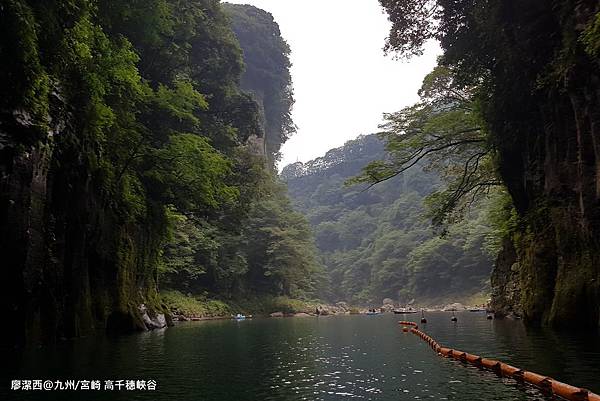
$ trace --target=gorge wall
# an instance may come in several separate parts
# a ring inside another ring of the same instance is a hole
[[[600,231],[600,135],[600,5],[597,0],[512,0],[497,2],[482,2],[466,0],[440,0],[420,3],[418,8],[413,1],[379,0],[386,11],[392,25],[385,49],[407,56],[422,54],[424,44],[433,39],[439,41],[444,52],[438,63],[453,71],[453,87],[473,92],[477,102],[476,113],[481,117],[482,127],[495,153],[495,165],[512,198],[517,218],[509,223],[504,250],[500,255],[493,279],[494,306],[501,315],[514,310],[534,324],[567,325],[575,324],[598,327],[600,315],[600,261],[598,257]]]
[[[160,210],[149,209],[146,216],[137,221],[125,220],[102,187],[102,177],[90,165],[90,149],[78,148],[73,142],[83,130],[77,119],[77,112],[60,103],[56,94],[49,117],[53,123],[46,135],[38,137],[35,143],[20,143],[19,139],[31,134],[32,126],[19,111],[5,111],[1,128],[4,141],[0,154],[0,247],[3,251],[3,275],[1,290],[10,327],[5,330],[10,342],[18,342],[26,338],[35,341],[53,340],[56,336],[67,337],[86,335],[95,328],[108,327],[119,331],[141,329],[145,326],[136,307],[147,302],[157,311],[161,310],[157,297],[154,273],[162,232]]]
[[[293,97],[289,58],[290,50],[271,14],[254,7],[228,4],[215,0],[161,0],[115,2],[111,0],[36,1],[12,0],[0,4],[0,141],[0,247],[2,274],[0,281],[1,308],[9,325],[2,330],[3,344],[31,346],[89,334],[98,329],[118,333],[162,327],[169,323],[168,292],[184,302],[224,304],[234,298],[308,297],[313,294],[320,271],[307,222],[292,209],[284,187],[278,182],[274,167],[281,145],[296,130],[290,115]]]
[[[524,2],[507,2],[489,11],[490,25],[496,30],[503,30],[502,39],[490,49],[497,52],[496,62],[491,68],[493,93],[487,105],[486,118],[498,149],[500,173],[512,196],[520,220],[498,261],[492,282],[495,286],[494,307],[502,314],[512,310],[520,313],[530,322],[556,325],[581,324],[594,327],[600,324],[600,67],[598,48],[600,27],[599,4],[592,1],[564,2],[528,1]]]
[[[2,255],[1,304],[8,325],[1,332],[7,344],[36,344],[89,334],[98,328],[113,332],[129,332],[166,324],[161,314],[167,313],[158,293],[159,274],[164,267],[164,246],[181,225],[175,216],[185,216],[197,223],[198,238],[204,239],[219,228],[221,236],[240,237],[240,222],[256,199],[255,176],[271,183],[269,166],[246,145],[249,138],[263,138],[258,104],[239,88],[244,66],[242,53],[228,17],[217,0],[183,1],[176,7],[169,0],[152,0],[145,3],[77,0],[68,2],[13,0],[0,5],[0,153],[0,250]],[[199,261],[208,253],[200,246],[194,260]],[[230,264],[221,256],[215,269]]]

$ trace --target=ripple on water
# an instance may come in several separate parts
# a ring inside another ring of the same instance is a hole
[[[57,350],[37,353],[31,357],[23,356],[12,365],[21,366],[24,372],[38,372],[40,377],[58,375],[96,377],[128,376],[156,378],[161,390],[151,396],[154,401],[176,401],[324,400],[364,399],[381,401],[419,399],[442,400],[515,400],[540,401],[545,399],[538,390],[455,361],[438,357],[417,336],[399,331],[395,317],[389,315],[376,320],[358,316],[305,319],[258,319],[235,324],[231,322],[211,322],[183,325],[163,332],[105,341],[70,343]],[[460,314],[458,324],[450,324],[447,314],[429,314],[426,331],[441,343],[467,351],[501,359],[518,366],[554,376],[572,384],[590,387],[597,386],[596,378],[600,376],[600,346],[597,338],[583,343],[546,332],[526,330],[517,322],[486,321],[485,316]],[[147,399],[138,394],[111,395],[111,400]],[[78,398],[60,393],[60,401]],[[1,400],[11,399],[0,394]]]

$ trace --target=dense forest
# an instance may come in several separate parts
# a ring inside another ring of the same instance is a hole
[[[290,195],[299,211],[306,215],[312,225],[319,250],[331,283],[330,299],[365,305],[380,305],[384,297],[404,304],[413,300],[420,305],[438,305],[445,302],[485,302],[489,293],[489,279],[494,257],[498,249],[497,233],[490,223],[494,205],[482,204],[470,212],[470,218],[452,226],[443,237],[435,230],[426,214],[425,199],[433,192],[445,186],[437,173],[424,171],[420,165],[367,190],[364,186],[348,186],[345,182],[359,174],[369,162],[385,158],[384,142],[376,135],[367,135],[346,143],[343,147],[330,150],[324,157],[305,163],[298,162],[285,167],[280,175],[287,183]]]
[[[167,288],[214,294],[224,298],[268,294],[300,297],[314,290],[314,273],[319,271],[307,222],[294,212],[273,170],[279,146],[294,131],[289,109],[293,103],[287,45],[279,35],[278,27],[267,13],[247,7],[227,6],[227,14],[218,0],[87,1],[43,1],[9,0],[1,2],[0,164],[0,247],[3,255],[2,304],[12,325],[3,331],[11,342],[44,341],[86,334],[96,327],[119,332],[146,328],[149,318],[168,312],[159,292]],[[246,37],[241,48],[231,25],[269,34]],[[257,65],[256,60],[276,60],[266,65]]]
[[[264,9],[217,0],[0,0],[0,310],[2,314],[0,399],[139,399],[166,400],[349,399],[538,399],[599,400],[600,354],[600,0],[398,0],[309,2],[248,0],[252,4],[267,4],[284,28]],[[346,143],[311,161],[284,165],[294,135],[294,154],[305,157],[327,142]],[[373,118],[372,108],[382,104],[404,105]],[[423,80],[413,104],[407,104],[408,92],[417,79]],[[347,131],[340,126],[361,127],[363,135]],[[303,88],[293,88],[292,71]]]
[[[4,267],[0,289],[7,327],[3,332],[10,343],[37,342],[86,335],[96,328],[118,333],[160,326],[170,319],[166,294],[194,299],[243,300],[263,297],[318,298],[369,304],[387,297],[405,301],[418,297],[429,303],[486,290],[490,259],[497,256],[491,279],[492,304],[498,315],[515,313],[531,323],[599,325],[600,321],[600,149],[600,5],[596,0],[475,2],[467,0],[379,0],[392,25],[384,50],[400,59],[422,54],[425,43],[437,39],[444,52],[424,81],[416,104],[387,114],[378,137],[365,136],[310,163],[288,166],[283,173],[298,212],[275,172],[281,146],[297,130],[290,114],[294,102],[289,48],[271,14],[251,6],[223,4],[218,0],[45,0],[0,0],[0,248]]]
[[[482,199],[496,187],[505,187],[511,198],[506,210],[504,245],[492,276],[493,306],[498,314],[517,313],[531,323],[600,325],[600,207],[600,154],[598,126],[600,119],[600,4],[595,0],[561,1],[536,0],[491,2],[431,0],[379,0],[392,24],[385,50],[401,58],[422,54],[424,44],[431,40],[438,40],[444,52],[438,67],[426,81],[418,104],[388,115],[384,130],[390,157],[371,164],[356,181],[376,183],[400,174],[425,158],[447,178],[448,187],[435,196],[437,206],[432,214],[435,223],[442,226],[460,216],[473,198]]]

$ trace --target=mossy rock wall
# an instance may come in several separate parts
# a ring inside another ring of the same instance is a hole
[[[598,2],[530,2],[499,2],[495,15],[504,30],[495,47],[500,53],[491,73],[493,93],[486,101],[485,109],[486,119],[498,152],[499,171],[512,197],[520,222],[511,235],[511,244],[504,246],[516,249],[514,275],[508,274],[505,266],[498,265],[494,274],[498,277],[494,303],[501,308],[520,310],[527,321],[544,324],[598,326],[600,313],[600,124],[600,54],[596,50],[600,42],[595,25],[600,12]],[[507,288],[517,287],[520,294],[514,305],[509,305],[500,284],[511,282]],[[537,10],[528,14],[519,10]]]
[[[585,234],[577,224],[573,224],[573,219],[569,212],[563,208],[539,208],[544,212],[529,216],[529,225],[525,225],[505,241],[503,250],[499,256],[492,277],[492,306],[498,315],[503,316],[513,314],[525,318],[529,323],[559,326],[570,326],[574,324],[585,327],[600,326],[600,248],[597,238],[589,233]]]
[[[89,334],[96,330],[119,332],[145,329],[138,307],[143,303],[152,311],[164,313],[157,293],[156,278],[156,265],[161,242],[164,235],[164,213],[162,208],[148,204],[146,216],[141,219],[123,219],[123,211],[116,207],[102,190],[102,182],[79,149],[74,149],[70,143],[61,139],[74,134],[63,121],[59,126],[66,127],[63,131],[54,131],[45,138],[27,147],[14,143],[0,150],[0,247],[3,251],[3,277],[0,284],[8,325],[3,331],[8,343],[30,343],[51,342],[63,337],[75,337]],[[9,133],[16,138],[30,127],[23,125]]]

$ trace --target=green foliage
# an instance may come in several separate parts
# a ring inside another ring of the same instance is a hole
[[[271,180],[266,182],[271,186],[269,195],[256,203],[250,211],[243,235],[247,242],[246,250],[250,276],[255,277],[252,281],[265,288],[268,292],[278,295],[286,295],[296,298],[302,297],[314,291],[315,287],[314,279],[319,270],[319,266],[315,258],[316,251],[309,226],[302,215],[294,211],[286,196],[284,187],[278,183],[271,184]]]
[[[159,84],[155,99],[157,107],[167,112],[170,117],[189,124],[193,127],[197,127],[200,123],[199,117],[194,113],[199,110],[208,111],[208,103],[203,95],[196,91],[192,83],[188,80],[183,80],[179,79],[175,81],[173,89],[161,84]]]
[[[303,312],[306,313],[313,313],[319,304],[316,302],[306,301],[280,296],[276,297],[267,295],[262,295],[257,297],[223,301],[223,300],[210,299],[205,296],[200,295],[186,295],[178,291],[171,290],[161,292],[161,299],[174,314],[181,314],[187,317],[209,318],[212,317],[228,317],[237,313],[267,315],[274,312],[282,312],[288,314]]]
[[[442,11],[437,1],[428,0],[406,0],[402,1],[388,0],[380,0],[381,5],[389,15],[389,19],[392,23],[391,33],[386,41],[385,51],[398,51],[400,55],[408,57],[422,54],[422,48],[426,41],[437,38],[438,33],[436,21]]]
[[[336,283],[331,290],[330,298],[335,301],[344,300],[354,303],[368,304],[379,303],[386,296],[404,303],[416,298],[421,303],[435,303],[487,291],[487,283],[494,253],[487,254],[482,245],[493,232],[487,222],[485,209],[472,211],[470,216],[458,226],[451,227],[444,238],[435,237],[432,226],[424,216],[423,201],[429,193],[442,188],[438,175],[424,170],[418,165],[366,191],[356,186],[345,186],[345,181],[359,173],[366,164],[385,157],[384,143],[374,134],[347,143],[344,147],[329,151],[325,157],[303,165],[289,165],[281,174],[288,184],[289,192],[297,208],[307,216],[313,228],[320,253],[331,283]]]
[[[526,320],[565,325],[576,322],[596,327],[598,320],[598,299],[588,294],[599,291],[597,284],[590,285],[589,274],[597,276],[599,263],[589,256],[597,253],[597,245],[587,238],[597,238],[600,229],[595,185],[588,184],[597,181],[598,173],[588,166],[594,166],[598,158],[593,151],[599,133],[593,128],[600,124],[598,96],[600,63],[600,24],[598,2],[569,0],[560,1],[380,0],[392,23],[387,49],[405,55],[419,53],[428,38],[438,39],[444,52],[439,63],[452,71],[457,86],[471,88],[485,131],[488,145],[494,153],[494,163],[515,208],[500,206],[496,216],[505,221],[496,225],[497,232],[510,234],[504,243],[506,247],[495,275],[497,308],[506,312],[521,310]]]
[[[585,47],[586,52],[591,56],[596,58],[600,58],[600,12],[598,12],[592,20],[588,24],[581,34],[581,40]]]
[[[253,182],[248,182],[242,186],[237,208],[247,207],[245,214],[228,214],[220,221],[191,221],[186,217],[174,215],[174,233],[165,250],[165,264],[162,274],[166,283],[173,288],[179,288],[196,292],[206,290],[217,291],[220,295],[230,297],[248,296],[254,294],[269,294],[302,298],[313,294],[317,285],[315,281],[321,269],[315,258],[316,250],[312,241],[311,231],[303,217],[293,210],[283,188],[265,166],[265,161],[261,157],[247,160],[255,173]]]
[[[294,299],[283,296],[272,296],[264,295],[259,297],[239,299],[231,303],[234,310],[252,314],[260,314],[267,315],[274,312],[282,312],[286,314],[301,313],[314,313],[319,303],[315,301]]]
[[[181,314],[187,317],[220,317],[227,316],[239,312],[232,310],[231,306],[222,301],[216,300],[209,300],[185,295],[178,291],[170,290],[172,291],[165,291],[161,293],[161,299],[167,306],[170,311],[177,314]]]
[[[260,106],[239,87],[245,60],[228,18],[217,0],[50,1],[7,0],[0,7],[0,53],[3,59],[0,104],[0,167],[3,172],[13,169],[10,161],[43,147],[49,153],[48,204],[43,207],[53,219],[48,225],[68,232],[69,238],[58,240],[67,265],[72,251],[81,256],[73,259],[90,260],[92,287],[105,294],[118,294],[103,303],[118,305],[124,314],[146,300],[156,300],[156,280],[175,289],[222,293],[228,297],[236,294],[309,295],[314,289],[314,276],[318,271],[310,231],[301,216],[294,212],[264,157],[252,154],[247,139],[262,136]],[[252,72],[262,49],[268,49],[270,61],[260,79],[252,82],[252,90],[263,94],[261,101],[267,114],[268,131],[275,139],[268,155],[271,160],[293,129],[289,111],[293,102],[289,69],[289,50],[272,19],[249,19],[249,31],[271,30],[269,34],[258,34],[244,54]],[[84,271],[84,266],[67,267],[56,271]],[[179,302],[178,294],[173,293],[173,303]],[[222,304],[213,309],[223,311]]]
[[[281,36],[279,27],[270,13],[249,5],[243,5],[225,4],[225,9],[232,21],[232,27],[244,52],[244,58],[246,66],[241,82],[241,87],[252,94],[255,99],[262,107],[264,118],[265,139],[267,154],[274,159],[278,159],[280,146],[297,130],[291,118],[291,109],[294,102],[290,70],[291,64],[289,59],[290,49],[288,45]]]
[[[492,259],[499,252],[502,240],[507,235],[508,215],[513,206],[503,190],[494,163],[494,151],[485,129],[474,87],[457,83],[456,73],[448,67],[438,66],[425,78],[419,93],[421,101],[396,113],[388,114],[380,136],[386,143],[387,158],[369,163],[359,175],[349,180],[347,184],[367,183],[371,191],[391,180],[410,173],[417,174],[421,170],[432,173],[441,180],[441,185],[431,185],[424,195],[415,201],[426,208],[415,212],[431,221],[436,228],[442,227],[443,238],[432,237],[424,233],[417,238],[404,235],[387,238],[401,248],[411,243],[413,249],[406,249],[400,254],[391,250],[392,246],[379,245],[390,250],[383,257],[376,259],[380,268],[375,268],[375,288],[384,288],[392,282],[404,282],[403,286],[396,284],[397,296],[406,300],[416,296],[432,300],[468,292],[473,294],[487,288],[486,272],[490,271]],[[395,271],[389,264],[405,266],[402,273]],[[368,298],[368,293],[363,291],[362,296]],[[375,240],[380,242],[387,236]],[[400,194],[400,200],[406,195]],[[364,275],[360,279],[369,279]]]
[[[380,135],[386,142],[386,147],[389,157],[384,161],[375,161],[366,166],[361,175],[349,180],[348,184],[367,183],[372,186],[396,176],[416,166],[422,165],[428,170],[436,171],[447,185],[432,193],[426,200],[429,216],[436,226],[454,222],[463,216],[469,206],[489,194],[492,187],[500,185],[493,162],[493,153],[481,121],[477,103],[473,98],[473,88],[456,86],[452,70],[438,65],[425,79],[419,93],[422,101],[398,112],[385,115],[386,123],[381,127],[385,130]]]
[[[194,281],[207,272],[209,266],[217,264],[217,254],[219,243],[216,237],[217,230],[205,222],[198,221],[191,217],[187,217],[179,213],[174,209],[168,209],[170,233],[169,240],[163,250],[163,256],[159,271],[160,275],[166,279],[161,284],[171,288],[176,287],[189,290],[193,288]]]
[[[161,196],[165,203],[176,205],[179,210],[186,211],[205,211],[212,208],[218,208],[222,204],[234,201],[238,193],[236,188],[225,184],[225,180],[231,173],[231,162],[224,157],[211,146],[207,138],[203,138],[193,134],[178,134],[172,136],[166,147],[156,151],[153,160],[155,165],[146,175],[154,185],[163,187],[165,191]]]
[[[182,221],[180,217],[164,252],[165,262],[161,274],[166,285],[196,292],[205,290],[228,297],[262,293],[300,297],[313,293],[319,268],[315,260],[311,234],[301,216],[293,212],[283,190],[262,157],[253,155],[251,147],[231,146],[252,136],[259,136],[258,111],[255,101],[238,93],[236,88],[224,87],[210,93],[210,98],[200,94],[197,88],[213,88],[213,84],[191,87],[189,82],[178,80],[174,90],[159,85],[155,105],[170,118],[176,119],[170,126],[179,126],[182,131],[209,133],[207,139],[184,133],[170,134],[168,127],[164,130],[171,139],[152,158],[154,166],[146,175],[154,191],[160,191],[162,198],[186,216]],[[262,94],[259,100],[267,112],[267,131],[276,136],[275,148],[267,147],[267,155],[271,160],[291,131],[290,109],[292,104],[288,57],[289,49],[279,34],[277,26],[271,18],[246,20],[246,28],[254,33],[268,29],[270,34],[246,35],[241,37],[247,69],[242,81],[242,89],[250,71],[256,68],[255,63],[264,48],[277,66],[265,67],[262,79],[253,82],[252,92]],[[236,59],[225,57],[223,69],[215,68],[216,64],[204,59],[198,61],[200,65],[188,72],[193,77],[198,77],[200,83],[207,83],[207,77],[217,76],[221,79],[241,74]],[[240,54],[235,39],[227,32],[218,41],[221,47]],[[202,11],[208,15],[216,11],[211,7]],[[192,50],[189,54],[193,61],[199,55]],[[223,121],[231,121],[233,126],[224,126]],[[226,21],[219,13],[218,22]],[[236,7],[226,6],[229,13]],[[251,40],[253,46],[247,46],[246,40]],[[267,16],[258,10],[256,15]],[[222,132],[218,138],[213,135]]]
[[[38,45],[38,35],[34,12],[29,5],[21,1],[7,1],[2,3],[2,11],[0,15],[0,34],[3,39],[0,43],[0,54],[3,60],[0,67],[0,72],[3,79],[0,88],[5,96],[1,97],[0,104],[2,111],[12,107],[16,109],[22,109],[31,114],[37,132],[44,132],[48,123],[50,78],[41,63]],[[17,138],[26,143],[29,138]]]
[[[528,204],[536,204],[535,200],[526,198],[532,195],[531,184],[526,184],[525,175],[541,177],[545,175],[544,168],[550,168],[537,146],[548,138],[567,138],[565,131],[575,130],[576,120],[587,117],[578,116],[588,100],[573,103],[574,96],[589,99],[587,92],[597,79],[596,72],[600,61],[598,51],[600,22],[597,7],[580,4],[576,1],[550,2],[488,2],[430,0],[422,2],[407,0],[397,1],[379,0],[392,22],[387,49],[402,56],[419,53],[428,39],[434,38],[439,40],[444,51],[439,64],[453,72],[456,87],[470,89],[486,134],[488,145],[494,153],[499,175],[507,186],[519,213],[524,216]],[[564,127],[567,118],[569,128]],[[565,145],[556,143],[559,148]]]
[[[513,205],[511,197],[506,190],[499,190],[490,198],[485,201],[484,206],[486,211],[485,216],[491,230],[486,236],[484,246],[489,253],[496,254],[501,250],[503,240],[512,237],[510,236],[518,230],[519,218]]]

